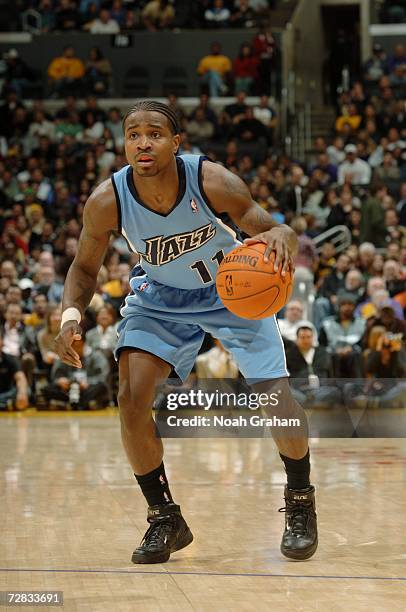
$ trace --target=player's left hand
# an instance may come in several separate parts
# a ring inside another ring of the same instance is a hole
[[[294,254],[293,250],[297,248],[297,240],[295,232],[289,226],[278,226],[271,229],[244,240],[245,245],[253,244],[256,242],[261,242],[267,245],[264,254],[264,262],[269,261],[270,252],[275,251],[275,258],[274,267],[276,273],[282,264],[281,273],[284,277],[289,266],[293,270],[293,258]]]

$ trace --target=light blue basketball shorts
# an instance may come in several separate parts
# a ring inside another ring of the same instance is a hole
[[[130,284],[132,290],[121,309],[122,320],[118,328],[118,340],[114,356],[118,361],[120,350],[137,348],[156,355],[173,366],[174,370],[183,382],[188,376],[192,369],[206,332],[219,339],[225,348],[230,351],[241,372],[249,384],[264,380],[288,376],[284,347],[278,325],[274,316],[261,320],[249,320],[240,318],[234,315],[223,306],[219,298],[214,284],[200,289],[192,290],[178,289],[150,280],[140,267],[136,276],[131,277]]]

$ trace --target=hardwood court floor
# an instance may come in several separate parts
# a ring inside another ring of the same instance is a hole
[[[289,562],[278,553],[284,515],[276,511],[282,504],[283,469],[271,439],[173,439],[165,441],[167,470],[173,493],[196,536],[193,545],[173,555],[167,565],[135,566],[130,561],[132,550],[138,544],[146,528],[145,505],[135,485],[121,447],[117,415],[5,416],[0,419],[0,590],[64,590],[64,612],[83,611],[177,611],[248,611],[399,612],[406,609],[406,439],[364,439],[314,440],[312,446],[313,481],[317,484],[320,542],[316,557],[306,562]]]

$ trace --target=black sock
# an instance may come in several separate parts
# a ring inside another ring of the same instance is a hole
[[[134,474],[141,488],[142,492],[146,499],[149,506],[158,505],[164,505],[173,502],[166,476],[163,461],[160,466],[152,471],[144,475],[139,475]]]
[[[304,489],[310,487],[310,472],[309,449],[302,459],[295,459],[289,458],[280,454],[281,459],[284,463],[287,476],[287,484],[289,489]]]

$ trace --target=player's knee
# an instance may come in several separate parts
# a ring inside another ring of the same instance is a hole
[[[151,403],[146,396],[142,389],[134,385],[134,388],[130,388],[129,384],[124,383],[120,385],[118,396],[118,400],[120,419],[122,427],[127,431],[133,433],[140,429],[145,422],[150,420],[151,416]]]

